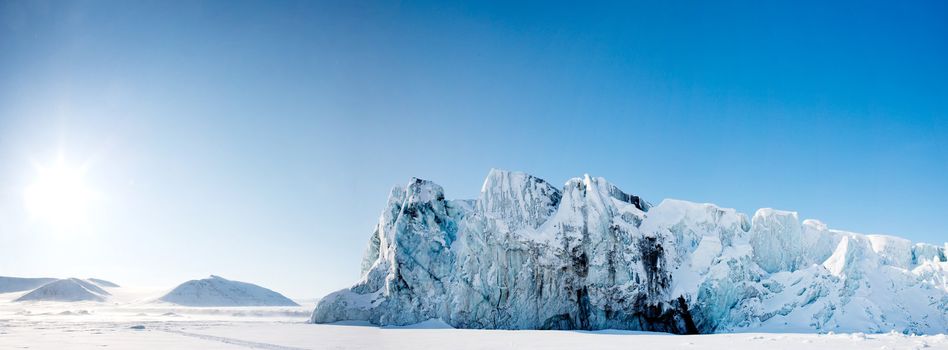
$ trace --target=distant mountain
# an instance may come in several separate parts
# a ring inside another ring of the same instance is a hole
[[[762,208],[752,216],[714,205],[667,199],[656,205],[622,191],[604,179],[588,175],[568,180],[561,189],[525,173],[491,170],[476,200],[448,200],[437,183],[412,178],[406,187],[394,188],[373,232],[362,263],[363,275],[355,285],[322,298],[313,312],[312,322],[321,323],[349,320],[367,321],[379,325],[405,325],[438,318],[457,328],[532,329],[620,329],[691,333],[746,331],[818,331],[944,333],[948,328],[948,245],[932,245],[889,236],[869,235],[834,230],[815,220],[799,220],[797,213]]]
[[[299,306],[295,302],[276,292],[250,283],[229,280],[213,275],[206,279],[194,280],[183,283],[159,299],[161,301],[187,306],[208,307],[231,306]]]
[[[112,288],[116,288],[120,287],[120,286],[112,282],[105,280],[94,278],[88,278],[87,281],[94,283],[102,287]]]
[[[87,301],[104,301],[111,294],[93,283],[84,280],[73,278],[62,279],[47,283],[15,300],[16,301],[60,301],[64,302]]]
[[[16,292],[30,290],[37,288],[43,285],[56,280],[55,278],[30,278],[8,277],[4,277],[0,276],[0,293]]]

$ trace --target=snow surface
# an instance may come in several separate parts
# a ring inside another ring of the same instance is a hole
[[[186,281],[158,299],[161,301],[186,306],[299,306],[295,302],[276,292],[250,283],[229,280],[213,275],[206,279]]]
[[[224,349],[247,348],[248,342],[213,340],[196,336],[182,335],[184,330],[204,330],[210,327],[240,327],[241,332],[252,334],[246,326],[256,325],[276,331],[284,325],[302,323],[311,313],[312,303],[305,306],[265,307],[188,307],[154,302],[162,290],[142,288],[114,287],[109,290],[112,294],[105,302],[89,301],[78,301],[68,302],[46,301],[14,302],[28,292],[0,293],[0,349],[100,349],[104,347],[126,349]],[[270,345],[256,348],[277,348]]]
[[[271,349],[288,350],[313,349],[416,349],[449,347],[453,349],[627,349],[631,348],[670,349],[690,348],[739,350],[744,349],[948,349],[948,338],[944,335],[917,336],[898,333],[868,334],[807,334],[743,333],[690,336],[615,330],[587,331],[514,331],[453,329],[441,320],[435,319],[398,327],[374,327],[363,321],[334,324],[306,324],[313,304],[296,307],[189,307],[151,303],[161,290],[124,287],[110,289],[113,295],[108,302],[12,302],[25,292],[0,293],[0,349],[100,349],[107,348],[130,349]]]
[[[684,335],[614,330],[586,331],[547,331],[525,330],[519,331],[452,329],[438,319],[401,327],[373,327],[365,323],[307,324],[303,308],[296,308],[299,313],[292,317],[263,314],[251,316],[253,310],[266,311],[274,308],[179,308],[177,316],[160,316],[155,309],[142,314],[136,305],[112,306],[96,303],[77,307],[75,303],[48,303],[33,310],[44,312],[26,313],[14,303],[0,301],[0,349],[141,349],[266,349],[289,350],[312,349],[423,349],[448,348],[460,350],[473,349],[678,349],[812,349],[948,349],[948,339],[945,335],[921,336],[893,333],[871,334],[808,334],[742,333],[703,335]],[[188,312],[207,312],[213,310],[219,313],[212,317]],[[249,314],[237,316],[236,309]]]
[[[528,174],[491,169],[479,195],[474,201],[447,200],[440,185],[413,177],[407,186],[394,188],[368,244],[362,266],[362,277],[352,286],[324,297],[313,312],[312,322],[363,321],[374,325],[401,326],[437,318],[457,328],[516,329],[616,329],[712,333],[757,331],[780,332],[886,332],[939,334],[948,331],[948,263],[945,258],[946,245],[915,243],[896,237],[853,233],[831,229],[815,219],[801,221],[795,212],[764,208],[751,217],[728,208],[677,200],[665,200],[656,206],[622,191],[604,179],[587,175],[569,180],[560,190]]]

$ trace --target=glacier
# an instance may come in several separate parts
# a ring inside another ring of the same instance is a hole
[[[868,332],[941,333],[948,331],[948,244],[934,245],[883,235],[867,235],[831,229],[818,220],[800,220],[796,212],[761,208],[751,217],[732,209],[668,198],[656,205],[623,191],[601,178],[587,175],[567,181],[561,189],[529,174],[491,169],[476,200],[447,200],[440,185],[413,177],[405,187],[393,187],[364,254],[361,277],[353,286],[322,297],[312,314],[311,322],[366,321],[378,325],[407,325],[438,318],[456,328],[516,329],[621,329],[679,333],[764,332]]]

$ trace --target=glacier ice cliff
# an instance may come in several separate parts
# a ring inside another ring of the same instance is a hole
[[[665,200],[654,206],[640,197],[626,193],[603,179],[587,176],[571,179],[561,189],[525,173],[491,170],[476,200],[447,200],[441,187],[427,180],[412,179],[407,186],[394,188],[371,236],[363,259],[361,279],[351,287],[321,298],[310,320],[316,324],[356,319],[379,325],[405,325],[438,318],[457,328],[528,329],[622,329],[687,333],[705,333],[739,331],[832,331],[942,333],[948,331],[948,265],[944,246],[916,243],[896,237],[859,234],[830,229],[817,220],[799,220],[797,213],[761,208],[751,218],[732,209],[677,200]]]

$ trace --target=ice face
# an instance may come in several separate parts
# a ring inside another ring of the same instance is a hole
[[[520,230],[524,228],[535,229],[545,222],[558,206],[561,196],[560,191],[541,179],[519,172],[509,172],[492,169],[488,175],[483,185],[480,196],[476,202],[477,212],[486,217],[505,224],[506,228],[512,231]]]
[[[330,294],[320,301],[311,318],[316,323],[359,319],[380,325],[404,325],[437,318],[455,327],[515,329],[630,329],[681,333],[747,330],[788,331],[865,331],[944,332],[948,324],[948,269],[943,246],[916,244],[891,236],[870,236],[834,230],[815,220],[800,221],[796,213],[762,208],[751,218],[732,209],[677,200],[665,200],[655,207],[639,197],[622,191],[602,178],[587,175],[569,180],[560,190],[529,174],[491,169],[477,200],[447,200],[440,185],[413,178],[405,188],[394,188],[366,248],[362,278],[350,288]]]
[[[803,263],[801,257],[803,253],[803,236],[797,213],[764,208],[757,211],[753,217],[750,239],[754,252],[754,258],[758,265],[766,271],[772,273],[782,271],[790,271],[794,270]]]
[[[883,235],[867,235],[871,245],[872,250],[882,259],[885,264],[899,267],[905,269],[909,268],[913,265],[912,252],[913,245],[911,241],[903,238]]]
[[[946,258],[946,249],[948,249],[948,243],[944,246],[939,246],[923,243],[917,243],[912,248],[912,264],[915,265],[921,264],[926,261],[933,260],[937,262],[943,262],[948,261]]]

